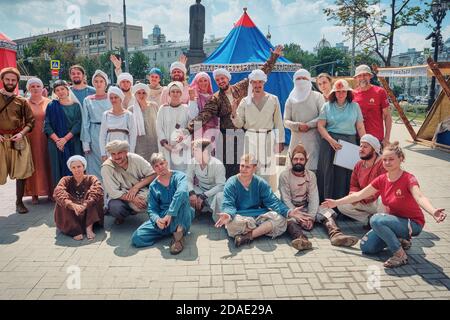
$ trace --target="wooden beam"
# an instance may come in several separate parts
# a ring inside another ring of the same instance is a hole
[[[447,97],[450,99],[450,89],[445,79],[440,70],[443,66],[443,63],[436,63],[430,56],[427,60],[427,62],[431,70],[435,76],[439,83],[443,89]]]
[[[378,77],[379,80],[382,85],[388,94],[389,97],[393,103],[398,112],[399,115],[406,127],[413,140],[416,141],[417,137],[417,135],[410,123],[403,110],[397,100],[388,83],[384,77]],[[373,65],[372,67],[375,73],[378,74],[378,67],[377,65]]]

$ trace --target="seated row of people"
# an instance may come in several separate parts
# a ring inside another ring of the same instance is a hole
[[[438,223],[444,221],[446,215],[443,209],[436,209],[422,193],[414,176],[400,169],[405,156],[397,143],[387,146],[380,157],[379,140],[367,134],[361,139],[360,160],[352,178],[352,194],[340,200],[327,199],[320,205],[315,173],[307,169],[308,155],[303,146],[299,145],[292,150],[289,160],[291,165],[280,174],[279,183],[281,199],[276,196],[267,182],[256,174],[258,166],[256,158],[249,153],[241,157],[239,173],[225,181],[225,169],[222,163],[211,155],[211,142],[204,140],[194,141],[193,146],[195,157],[187,173],[169,169],[169,163],[162,153],[153,154],[150,163],[139,156],[129,152],[129,144],[125,141],[113,141],[106,146],[111,156],[102,166],[102,175],[107,193],[109,213],[116,218],[116,223],[123,223],[126,217],[143,212],[148,212],[149,220],[136,230],[132,237],[132,244],[137,247],[153,246],[159,238],[172,235],[173,239],[170,250],[172,254],[179,254],[184,249],[184,239],[190,228],[196,213],[211,212],[216,228],[225,227],[237,247],[247,244],[260,236],[279,237],[287,231],[292,239],[292,246],[298,250],[309,250],[313,246],[302,231],[310,231],[316,223],[326,227],[332,245],[350,247],[358,243],[358,238],[343,234],[335,222],[336,214],[332,209],[339,206],[343,213],[355,217],[356,208],[364,208],[365,203],[377,202],[380,195],[382,204],[376,211],[371,207],[356,218],[364,222],[369,218],[372,229],[361,241],[362,253],[375,254],[388,247],[394,256],[385,263],[385,267],[396,267],[407,263],[406,249],[411,246],[411,237],[420,234],[426,221],[420,207],[433,216]],[[103,223],[103,207],[102,189],[95,177],[85,176],[86,163],[82,157],[70,158],[68,164],[74,176],[63,178],[54,194],[57,204],[55,216],[58,229],[81,240],[85,229],[89,240],[93,238],[92,224]],[[377,177],[372,173],[375,169],[380,171]],[[65,223],[72,225],[71,229],[65,228]],[[380,161],[385,171],[379,170]],[[63,215],[72,215],[70,220]]]

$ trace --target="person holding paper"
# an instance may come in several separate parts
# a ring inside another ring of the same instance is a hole
[[[321,111],[317,125],[319,133],[322,137],[320,147],[317,176],[318,180],[319,196],[321,201],[327,198],[339,198],[348,194],[349,190],[350,180],[352,172],[347,169],[334,165],[333,160],[336,152],[343,148],[338,142],[339,139],[350,143],[356,144],[356,133],[361,137],[365,135],[365,131],[362,114],[359,105],[353,102],[353,95],[352,90],[347,81],[343,80],[338,80],[334,85],[329,97],[329,102],[325,103]]]
[[[338,206],[357,202],[380,193],[385,210],[376,214],[371,218],[370,223],[373,229],[362,238],[360,246],[363,254],[376,254],[383,251],[387,247],[394,255],[384,263],[384,268],[392,268],[399,267],[408,263],[408,258],[405,251],[411,247],[411,238],[420,234],[425,224],[425,218],[421,207],[430,214],[437,223],[441,223],[447,218],[444,209],[436,209],[421,191],[417,179],[411,174],[403,170],[401,166],[405,159],[405,156],[397,141],[384,149],[382,157],[383,165],[387,172],[379,176],[364,189],[339,200],[327,199],[322,205],[330,209]]]
[[[350,188],[350,194],[352,194],[360,191],[367,187],[374,179],[383,174],[386,173],[380,156],[381,150],[381,145],[378,139],[370,134],[366,134],[361,138],[359,154],[361,160],[356,165],[351,177]],[[371,197],[367,198],[355,203],[338,206],[339,212],[351,218],[368,225],[371,216],[377,213],[381,204],[378,200],[379,195],[378,193]]]
[[[335,211],[320,206],[318,190],[317,189],[316,177],[313,171],[306,169],[307,162],[309,161],[309,157],[304,147],[300,143],[290,152],[290,157],[292,168],[288,168],[281,173],[279,180],[279,188],[281,199],[289,209],[300,208],[301,213],[287,220],[287,231],[292,239],[291,245],[299,251],[311,249],[312,245],[303,232],[303,230],[309,231],[313,229],[315,222],[323,225],[327,230],[332,246],[340,246],[349,247],[354,245],[358,242],[358,238],[343,234],[337,225],[334,219]]]

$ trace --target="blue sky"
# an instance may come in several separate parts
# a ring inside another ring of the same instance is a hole
[[[337,42],[345,40],[342,33],[342,28],[334,26],[334,21],[328,21],[322,10],[335,2],[331,0],[203,0],[207,13],[206,37],[212,35],[218,37],[227,35],[242,13],[242,7],[248,7],[248,13],[264,34],[271,25],[272,43],[281,44],[293,42],[298,43],[305,49],[311,51],[323,35],[333,45]],[[122,0],[98,0],[94,1],[82,0],[15,0],[0,0],[0,31],[14,39],[56,30],[66,29],[73,13],[79,10],[81,18],[81,25],[108,21],[110,14],[113,21],[118,22],[122,21]],[[144,26],[144,37],[151,32],[155,24],[159,24],[168,40],[187,40],[189,19],[188,12],[189,6],[195,2],[186,0],[127,0],[128,12],[128,23]],[[402,52],[411,47],[422,49],[430,46],[430,41],[425,41],[425,37],[431,32],[425,24],[417,27],[407,27],[398,32],[395,43],[395,52]],[[443,23],[443,31],[444,39],[450,38],[450,12]],[[382,6],[387,6],[391,1],[382,1]],[[425,1],[413,0],[414,3],[421,4]]]

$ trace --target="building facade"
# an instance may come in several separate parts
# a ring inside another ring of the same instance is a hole
[[[73,44],[77,51],[77,55],[81,55],[88,56],[101,54],[110,50],[117,50],[124,47],[124,41],[123,32],[124,30],[123,23],[105,22],[97,24],[93,24],[79,28],[60,31],[14,40],[18,46],[18,55],[23,57],[24,49],[32,44],[39,38],[47,37],[63,43]],[[127,25],[128,47],[138,47],[143,45],[143,30],[142,26]]]
[[[138,47],[134,48],[130,48],[129,52],[132,54],[136,52],[141,52],[146,55],[149,59],[150,67],[157,67],[166,69],[168,71],[170,68],[170,66],[173,62],[178,60],[180,55],[187,52],[190,44],[189,41],[177,42],[173,42],[169,41],[155,45]],[[204,42],[204,50],[207,57],[217,49],[225,38],[221,38],[217,39],[213,38],[209,40]]]

